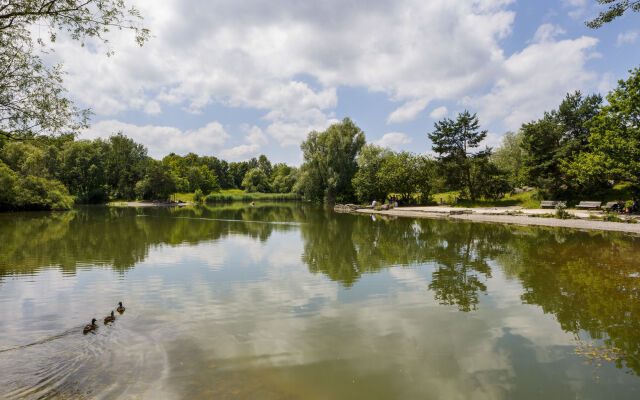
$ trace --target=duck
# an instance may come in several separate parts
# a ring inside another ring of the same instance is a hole
[[[124,313],[125,309],[125,308],[122,303],[121,301],[117,304],[119,304],[118,308],[116,309],[120,314]]]
[[[91,321],[91,323],[85,326],[83,330],[83,334],[86,334],[93,331],[97,329],[99,327],[96,325],[96,321],[97,321],[94,317]]]
[[[104,324],[106,325],[110,323],[115,321],[114,311],[112,310],[110,315],[104,318]]]

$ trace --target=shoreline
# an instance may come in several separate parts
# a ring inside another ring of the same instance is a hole
[[[587,219],[579,217],[575,219],[560,219],[545,217],[540,217],[541,213],[536,211],[526,214],[516,215],[504,213],[521,210],[502,210],[501,214],[498,209],[484,209],[480,212],[476,209],[460,209],[454,210],[444,207],[437,209],[440,207],[401,207],[384,211],[378,211],[371,209],[355,209],[350,212],[363,215],[374,215],[415,218],[438,219],[445,219],[449,220],[527,226],[542,226],[594,231],[621,232],[640,235],[640,223],[613,222],[593,219]],[[589,215],[597,215],[599,214],[585,212]],[[545,214],[549,210],[544,210]]]
[[[111,202],[106,204],[107,206],[112,207],[179,207],[190,206],[194,204],[190,202],[176,203],[171,204],[165,203],[143,202],[127,201],[123,201],[121,202]]]

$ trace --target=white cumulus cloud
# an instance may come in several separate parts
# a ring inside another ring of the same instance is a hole
[[[408,144],[412,142],[412,139],[405,134],[400,132],[391,132],[383,135],[383,137],[373,143],[379,146],[386,148],[390,148],[394,150],[398,150],[402,145]]]

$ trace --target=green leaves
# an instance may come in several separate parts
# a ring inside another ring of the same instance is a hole
[[[625,0],[598,0],[599,5],[608,5],[607,11],[602,11],[597,17],[590,21],[585,22],[587,26],[593,29],[599,28],[603,25],[612,21],[621,16],[628,11],[633,11],[637,12],[640,11],[640,1],[636,0],[635,1]]]
[[[330,126],[326,131],[319,133],[315,131],[309,133],[307,140],[302,143],[301,147],[305,161],[301,167],[299,179],[294,190],[302,194],[308,199],[318,201],[324,199],[328,204],[332,204],[337,200],[344,200],[353,198],[354,194],[351,182],[357,171],[356,157],[365,143],[364,133],[348,117],[341,122]]]
[[[601,109],[588,123],[591,133],[588,142],[589,147],[573,162],[567,163],[566,170],[582,184],[590,184],[596,179],[630,180],[636,182],[640,181],[640,68],[630,71],[631,75],[626,81],[620,80],[617,88],[610,92],[607,98],[609,104]]]

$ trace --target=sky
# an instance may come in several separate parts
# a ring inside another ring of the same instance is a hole
[[[148,147],[149,155],[158,159],[169,153],[212,155],[234,162],[265,154],[273,161],[298,165],[303,161],[299,146],[311,130],[322,130],[348,116],[365,132],[367,141],[397,150],[429,154],[431,145],[427,137],[436,120],[452,118],[465,109],[478,114],[482,128],[490,131],[484,144],[497,147],[504,133],[542,116],[545,111],[557,107],[567,92],[606,93],[633,68],[640,66],[640,13],[630,13],[597,30],[587,28],[583,22],[602,10],[595,0],[372,0],[264,1],[130,0],[141,12],[153,37],[142,47],[137,46],[130,31],[113,31],[108,44],[89,42],[83,47],[63,35],[56,41],[54,58],[65,66],[68,92],[80,107],[93,110],[92,125],[80,138],[107,137],[119,131]],[[105,56],[108,49],[116,51],[112,57]]]

